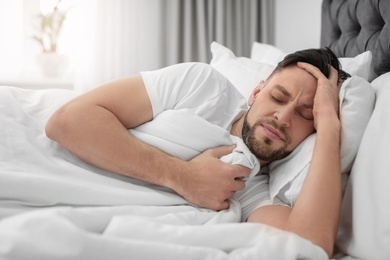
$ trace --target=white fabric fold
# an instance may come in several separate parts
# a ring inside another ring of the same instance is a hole
[[[221,160],[227,163],[243,165],[251,170],[250,178],[254,176],[260,171],[260,164],[258,160],[250,151],[241,139],[232,135],[226,130],[209,122],[198,116],[191,109],[183,109],[179,110],[168,110],[161,113],[151,121],[129,131],[139,139],[164,151],[167,153],[184,160],[189,160],[198,155],[202,152],[211,147],[215,147],[223,145],[231,145],[236,144],[236,147],[231,154],[222,157]]]
[[[0,184],[0,259],[84,259],[212,259],[328,259],[322,249],[306,240],[293,234],[258,224],[241,223],[241,206],[237,199],[232,199],[230,208],[226,210],[216,211],[194,207],[175,193],[169,190],[102,170],[85,163],[45,136],[44,126],[51,113],[62,104],[78,94],[72,91],[52,90],[33,91],[7,87],[0,87]],[[233,163],[245,163],[254,170],[256,162],[246,156],[247,151],[239,143],[233,157],[223,159]],[[174,134],[171,149],[190,157],[202,150],[202,146],[194,147],[176,144],[180,134]],[[227,132],[223,135],[219,132],[215,135],[206,136],[218,146],[222,141],[231,144],[238,140],[230,140]],[[199,131],[207,131],[200,127],[186,128],[180,123],[171,120],[172,127],[195,134]],[[255,191],[262,185],[269,185],[265,182],[251,182],[260,176],[255,176],[247,181],[250,185],[250,189]],[[198,138],[192,138],[192,142],[198,144],[203,142]],[[163,141],[157,139],[156,143]]]

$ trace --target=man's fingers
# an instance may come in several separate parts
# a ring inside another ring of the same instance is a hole
[[[232,167],[234,172],[233,173],[233,177],[236,179],[240,179],[246,177],[248,177],[250,175],[251,171],[250,169],[244,166],[240,165],[233,164]]]
[[[225,200],[222,204],[220,208],[217,210],[221,210],[228,209],[230,205],[230,204],[228,200]]]
[[[315,66],[311,64],[304,62],[297,62],[297,66],[305,70],[314,76],[318,80],[325,77],[325,75]],[[329,64],[330,73],[329,76],[329,80],[332,82],[337,83],[338,79],[338,74],[336,69]]]
[[[329,65],[330,67],[330,74],[329,79],[330,81],[335,83],[337,86],[338,78],[339,78],[337,70],[333,67]]]
[[[233,151],[236,146],[237,145],[232,145],[230,146],[222,146],[214,148],[208,150],[208,152],[210,152],[212,156],[219,159],[225,155],[229,154]]]
[[[245,183],[242,178],[236,178],[235,180],[234,191],[240,191],[244,189],[245,187]]]
[[[316,78],[319,79],[320,77],[324,77],[324,75],[322,73],[317,67],[305,62],[297,62],[297,66],[300,68],[305,70],[311,74]]]

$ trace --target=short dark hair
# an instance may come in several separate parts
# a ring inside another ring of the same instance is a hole
[[[346,72],[341,69],[341,65],[337,57],[331,49],[327,48],[321,48],[319,49],[308,49],[295,52],[288,55],[281,61],[278,64],[272,73],[271,76],[276,73],[285,68],[289,66],[294,65],[298,62],[305,62],[311,64],[316,67],[328,78],[330,74],[329,64],[337,70],[339,77],[339,81],[343,81],[351,76]]]

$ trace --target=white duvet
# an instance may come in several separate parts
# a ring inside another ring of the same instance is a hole
[[[233,198],[230,209],[217,212],[191,206],[181,197],[170,191],[129,178],[98,169],[83,162],[46,137],[44,133],[44,126],[48,118],[57,107],[75,96],[74,92],[62,90],[53,90],[31,91],[8,87],[0,87],[0,230],[0,258],[13,259],[206,259],[328,259],[323,250],[297,235],[260,224],[248,223],[240,223],[241,213],[240,204]]]

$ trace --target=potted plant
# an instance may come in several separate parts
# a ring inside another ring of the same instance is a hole
[[[61,32],[64,22],[66,18],[66,11],[61,10],[59,6],[62,0],[58,0],[57,2],[51,11],[45,14],[38,15],[39,26],[38,27],[38,34],[33,35],[33,39],[37,41],[42,48],[42,52],[37,56],[38,63],[41,65],[44,75],[48,77],[57,77],[61,75],[66,66],[67,62],[67,57],[58,53],[57,49],[59,36]]]

